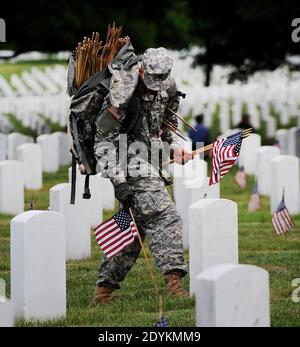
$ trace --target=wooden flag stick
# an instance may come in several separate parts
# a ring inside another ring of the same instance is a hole
[[[214,145],[214,143],[213,143],[206,146],[200,148],[196,150],[192,151],[192,155],[193,157],[197,154],[199,154],[208,151],[212,149]],[[242,138],[246,138],[247,137],[252,133],[253,129],[251,128],[250,128],[242,131]],[[163,163],[162,166],[165,166],[173,163],[176,161],[173,159],[169,161]]]
[[[186,141],[188,140],[183,137],[183,136],[176,132],[176,129],[178,128],[174,128],[169,125],[166,123],[165,122],[165,126],[171,131],[181,138],[185,141]]]
[[[196,132],[198,131],[186,121],[180,116],[172,110],[169,108],[167,109],[178,118],[189,127],[195,131]]]
[[[155,278],[154,272],[152,268],[151,264],[147,255],[139,232],[131,208],[129,208],[129,212],[132,220],[135,226],[142,251],[144,255],[147,267],[149,272],[154,286],[155,292],[159,299],[159,313],[160,319],[163,315],[163,298],[161,294]]]
[[[177,131],[181,133],[182,134],[184,133],[172,123],[166,119],[165,120],[163,117],[162,122],[170,126],[176,130]]]

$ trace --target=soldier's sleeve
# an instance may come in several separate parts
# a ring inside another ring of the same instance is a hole
[[[124,119],[125,118],[124,113],[110,105],[104,105],[95,122],[97,129],[95,139],[94,151],[97,161],[97,172],[101,172],[104,177],[109,177],[114,186],[126,182],[126,178],[119,162],[118,151],[120,133],[120,129]]]
[[[170,122],[172,124],[177,128],[178,126],[178,120],[176,116],[169,110],[171,110],[176,113],[178,112],[179,104],[179,97],[177,94],[177,89],[175,81],[172,85],[168,90],[169,99],[168,101],[166,110],[163,118]],[[172,150],[176,147],[181,147],[177,136],[172,132],[163,124],[162,125],[162,132],[161,137],[163,141],[169,143],[169,144]]]

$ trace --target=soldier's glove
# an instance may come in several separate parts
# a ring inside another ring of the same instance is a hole
[[[122,204],[123,208],[125,211],[129,211],[129,209],[132,205],[133,201],[133,193],[130,186],[125,182],[120,184],[119,184],[113,188],[115,188],[115,196],[118,201]]]

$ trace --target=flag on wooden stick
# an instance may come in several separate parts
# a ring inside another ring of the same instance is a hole
[[[115,255],[119,253],[125,248],[129,245],[134,242],[134,238],[138,236],[138,232],[136,228],[135,224],[132,220],[129,214],[123,210],[121,210],[116,214],[112,217],[98,225],[94,230],[95,231],[96,241],[101,248],[105,255],[108,259]]]
[[[257,182],[255,182],[253,186],[252,193],[248,206],[248,210],[251,211],[255,211],[261,208],[261,204],[260,197],[258,191]]]
[[[272,223],[275,231],[277,235],[280,235],[290,230],[294,227],[294,223],[290,215],[289,214],[288,210],[285,205],[284,200],[284,193],[281,201],[277,209],[274,213],[272,217]]]
[[[247,185],[247,176],[243,166],[241,166],[238,170],[235,176],[235,180],[238,185],[241,189],[245,189]]]
[[[226,138],[222,138],[213,144],[212,159],[212,170],[209,185],[215,184],[219,182],[221,178],[227,174],[230,169],[236,162],[239,156],[243,137],[242,138],[243,132],[239,132]]]

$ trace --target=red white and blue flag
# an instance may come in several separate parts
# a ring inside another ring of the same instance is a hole
[[[290,230],[294,227],[294,223],[286,207],[284,202],[284,198],[283,197],[277,209],[274,213],[272,219],[272,223],[275,231],[277,235],[280,235]]]
[[[138,232],[134,223],[131,218],[129,214],[123,210],[121,210],[116,214],[112,217],[98,225],[94,230],[95,231],[96,241],[101,248],[105,255],[108,259],[114,256],[119,253],[125,248],[129,245],[134,242],[134,238],[138,236]]]
[[[219,182],[222,177],[227,174],[230,169],[235,163],[239,157],[242,141],[242,131],[226,138],[223,138],[215,142],[213,147],[212,154],[212,170],[209,185],[215,184]]]
[[[245,189],[247,185],[247,176],[243,166],[241,166],[238,170],[235,176],[235,180],[238,185],[241,189]]]
[[[252,190],[252,194],[248,205],[248,210],[251,211],[255,211],[261,208],[261,204],[260,197],[258,191],[257,182],[255,182]]]

